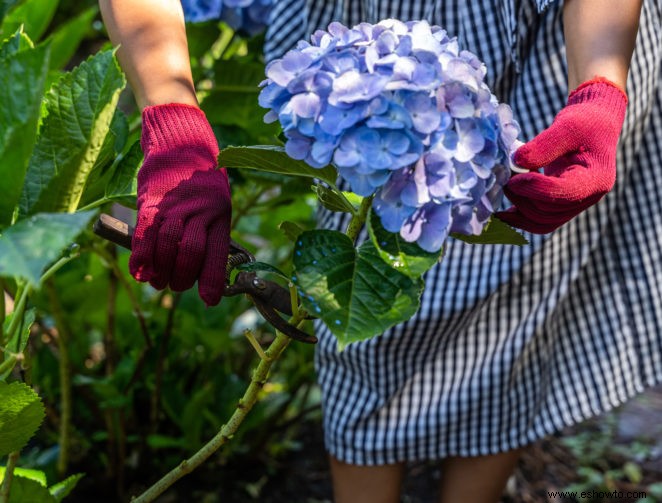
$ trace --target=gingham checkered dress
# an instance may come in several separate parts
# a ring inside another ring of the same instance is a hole
[[[662,0],[645,0],[628,87],[630,101],[619,148],[617,185],[601,202],[549,236],[527,235],[530,246],[472,246],[451,240],[444,262],[428,272],[421,307],[415,318],[369,341],[353,344],[339,354],[332,334],[321,328],[316,360],[322,390],[326,444],[331,454],[346,462],[370,465],[462,455],[483,455],[512,449],[617,406],[645,388],[662,382],[662,48]],[[404,20],[425,19],[441,26],[488,64],[488,84],[500,100],[511,104],[526,141],[547,127],[564,104],[567,95],[561,3],[547,0],[466,1],[422,0],[277,0],[265,44],[268,59],[279,56],[301,39],[335,19],[348,24],[394,17]],[[326,226],[344,228],[335,213],[322,217]]]

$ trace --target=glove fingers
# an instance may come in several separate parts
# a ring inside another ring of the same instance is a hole
[[[207,242],[206,220],[203,216],[191,219],[187,223],[179,247],[173,271],[171,275],[170,282],[171,289],[175,291],[183,291],[192,287],[199,275],[204,262]]]
[[[133,235],[132,242],[132,252],[129,261],[129,269],[130,273],[137,281],[146,282],[151,280],[154,275],[154,267],[153,260],[159,227],[156,221],[158,210],[155,208],[139,210],[136,228]]]
[[[525,216],[517,208],[510,208],[510,209],[502,212],[498,212],[493,215],[509,225],[535,234],[546,234],[553,231],[558,228],[561,224],[553,222],[545,223],[530,220],[529,218]]]
[[[516,194],[509,191],[505,190],[506,195],[513,204],[519,213],[530,220],[539,223],[556,223],[561,224],[573,217],[577,213],[572,209],[562,205],[555,208],[551,205],[540,205],[539,201]]]
[[[510,191],[518,195],[552,203],[556,206],[570,204],[574,206],[593,196],[596,189],[593,174],[585,166],[573,165],[558,176],[551,176],[535,172],[516,175],[511,178],[507,185]]]
[[[175,218],[164,221],[161,225],[158,232],[154,258],[154,263],[155,273],[150,282],[153,287],[160,290],[166,287],[170,282],[178,252],[179,245],[184,229],[184,222],[179,218]]]
[[[517,150],[514,155],[514,162],[519,166],[531,170],[536,170],[545,167],[557,159],[578,149],[577,136],[566,130],[569,126],[564,120],[557,118],[553,124],[530,141],[526,143]]]
[[[204,261],[198,282],[198,288],[200,296],[207,306],[212,306],[219,303],[225,287],[225,280],[229,245],[230,223],[230,214],[228,212],[215,222],[208,231],[206,251]]]

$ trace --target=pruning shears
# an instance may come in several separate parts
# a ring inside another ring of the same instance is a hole
[[[292,310],[289,291],[277,283],[258,277],[256,273],[251,271],[239,271],[231,282],[232,271],[243,264],[255,262],[255,256],[242,246],[231,240],[229,249],[224,296],[232,296],[244,294],[250,299],[260,313],[274,328],[293,339],[304,343],[317,343],[317,338],[304,332],[281,317],[279,313],[292,316]],[[124,248],[131,250],[133,229],[130,225],[107,214],[101,214],[94,226],[94,233]]]

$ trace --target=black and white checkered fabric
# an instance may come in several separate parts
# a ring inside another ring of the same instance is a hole
[[[662,0],[645,0],[638,39],[628,84],[629,106],[619,149],[617,185],[601,202],[549,236],[528,236],[530,246],[472,246],[451,240],[443,263],[429,271],[420,310],[413,319],[369,341],[352,345],[339,354],[332,334],[321,328],[316,360],[323,396],[326,443],[331,454],[346,462],[370,465],[462,455],[481,455],[510,450],[619,405],[643,389],[662,382],[662,34]],[[265,44],[267,58],[277,57],[317,29],[336,19],[348,24],[394,17],[404,20],[425,18],[458,37],[462,47],[474,51],[488,66],[488,83],[499,99],[510,104],[527,140],[548,126],[564,104],[567,94],[561,4],[548,0],[429,0],[278,0]],[[334,213],[323,218],[326,226],[344,228]]]

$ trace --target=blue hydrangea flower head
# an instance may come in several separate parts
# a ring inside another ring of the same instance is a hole
[[[215,19],[224,21],[235,30],[245,32],[252,36],[263,32],[268,21],[268,17],[275,0],[181,0],[186,20],[190,22],[201,22]]]
[[[486,67],[473,53],[460,49],[456,38],[452,38],[441,28],[422,21],[403,22],[391,19],[376,24],[362,23],[351,28],[335,22],[313,34],[310,42],[300,41],[296,48],[268,65],[259,100],[261,106],[270,109],[264,117],[267,122],[280,121],[287,140],[286,152],[318,169],[332,163],[354,192],[362,196],[374,195],[373,209],[380,217],[385,228],[429,251],[438,251],[450,232],[479,235],[489,218],[501,203],[503,187],[510,177],[510,155],[520,131],[509,107],[498,102],[485,83]]]

